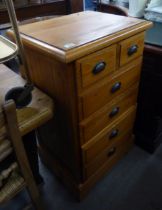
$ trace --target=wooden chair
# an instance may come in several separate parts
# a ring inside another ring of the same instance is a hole
[[[114,14],[124,16],[128,16],[128,8],[124,7],[126,6],[126,3],[111,2],[106,4],[101,2],[101,0],[98,0],[97,9],[98,11],[108,13],[110,14]]]
[[[0,110],[0,166],[2,166],[5,160],[14,152],[15,158],[14,162],[10,164],[9,168],[6,169],[0,172],[0,204],[6,202],[12,198],[25,187],[27,188],[35,208],[39,210],[43,209],[40,200],[39,192],[35,183],[33,176],[26,154],[22,140],[20,131],[18,125],[15,103],[11,100],[4,104]]]

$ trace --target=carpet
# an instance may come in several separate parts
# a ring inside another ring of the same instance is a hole
[[[95,185],[85,199],[80,203],[76,201],[72,195],[50,172],[42,163],[40,163],[41,173],[45,180],[45,184],[42,189],[42,195],[46,210],[162,210],[162,144],[153,155],[150,154],[139,148],[135,146],[126,156],[115,165],[111,171]],[[6,206],[0,207],[0,210],[19,210],[23,208],[26,203],[30,201],[25,192],[24,192],[17,196],[9,203]]]

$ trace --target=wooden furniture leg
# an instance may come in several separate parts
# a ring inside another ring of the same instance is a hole
[[[41,210],[43,210],[42,205],[37,187],[34,181],[34,178],[31,170],[29,164],[24,147],[22,141],[21,135],[19,130],[17,121],[16,110],[15,104],[11,101],[8,101],[4,106],[4,110],[6,118],[8,128],[8,132],[12,142],[17,158],[19,164],[24,178],[26,182],[28,191],[29,191],[29,195],[30,195],[34,205],[36,209]]]

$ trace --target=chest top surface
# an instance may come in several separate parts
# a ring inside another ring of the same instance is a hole
[[[61,56],[58,54],[62,54],[62,60],[66,60],[66,56],[71,54],[71,57],[73,57],[74,51],[76,54],[78,49],[79,50],[86,45],[91,44],[95,42],[101,42],[106,37],[112,38],[123,31],[125,31],[125,33],[129,33],[131,27],[138,28],[143,27],[150,24],[149,22],[143,20],[132,18],[103,13],[90,11],[85,11],[87,12],[82,12],[56,18],[35,23],[25,25],[20,27],[20,31],[23,38],[27,40],[31,43],[33,42],[37,45],[41,45],[44,48],[48,48],[48,50],[55,51],[55,54]],[[84,48],[82,51],[86,51]]]

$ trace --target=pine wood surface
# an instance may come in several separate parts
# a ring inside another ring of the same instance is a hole
[[[96,170],[97,168],[99,172],[102,167],[107,164],[111,166],[112,167],[114,163],[115,162],[116,162],[123,156],[126,151],[128,152],[127,148],[129,144],[129,142],[131,138],[131,131],[128,131],[127,133],[120,137],[120,141],[119,139],[115,142],[109,147],[103,150],[97,157],[93,162],[85,166],[85,168],[84,175],[86,179],[89,177],[90,177],[96,173]],[[109,155],[109,152],[110,154],[112,150],[114,151],[112,155]]]
[[[34,90],[32,94],[33,96],[32,102],[26,107],[21,109],[18,109],[17,112],[18,122],[21,135],[24,135],[31,131],[35,129],[52,118],[54,109],[53,102],[53,100],[45,94],[36,88],[34,88]],[[0,64],[0,81],[1,79],[0,86],[0,104],[4,104],[4,98],[7,91],[14,87],[19,86],[24,86],[25,82],[20,76],[13,72],[3,64]],[[1,115],[1,111],[3,110],[0,110],[0,117]],[[1,125],[3,121],[0,120]]]
[[[107,148],[111,147],[111,146],[116,144],[117,141],[120,141],[121,137],[129,132],[130,133],[132,133],[133,125],[135,117],[136,105],[133,104],[130,108],[128,108],[126,112],[122,114],[119,118],[114,121],[113,123],[107,124],[107,127],[102,130],[96,135],[88,142],[82,146],[83,155],[84,163],[87,164],[91,163],[92,162]],[[110,135],[113,129],[118,129],[118,135],[113,138],[110,138]]]
[[[112,46],[98,52],[92,54],[83,58],[78,60],[76,65],[79,66],[79,69],[77,73],[79,74],[78,76],[80,79],[82,83],[81,82],[81,87],[84,88],[87,86],[96,82],[100,79],[112,73],[116,68],[116,50],[117,46],[115,45]],[[104,71],[103,71],[99,74],[95,76],[92,74],[92,70],[100,61],[105,62],[106,67],[105,65]]]
[[[130,38],[120,42],[119,44],[121,48],[120,57],[120,66],[121,66],[131,61],[141,55],[142,55],[144,47],[144,38],[145,34],[143,33],[141,33],[132,37],[130,37]],[[127,52],[128,52],[128,49],[132,46],[137,46],[137,52],[130,56],[129,56]]]
[[[135,104],[137,100],[138,91],[138,83],[131,88],[127,91],[122,94],[113,100],[109,103],[104,106],[103,108],[96,112],[88,118],[80,122],[80,132],[81,144],[84,144],[104,128],[113,122],[114,124],[114,120],[118,119],[128,108]],[[115,115],[111,117],[110,115],[114,109],[114,108],[118,108],[119,111]]]
[[[89,42],[114,33],[130,27],[145,22],[142,20],[137,20],[139,19],[121,17],[117,16],[113,16],[108,14],[100,13],[92,12],[88,11],[88,12],[73,14],[67,17],[69,18],[61,17],[56,20],[49,20],[45,22],[31,24],[26,26],[22,26],[20,30],[21,32],[50,45],[66,51],[74,47],[77,47],[81,45],[85,44]],[[68,44],[68,43],[72,43],[75,45],[69,48],[64,45]],[[104,31],[99,29],[104,28]],[[48,30],[48,33],[45,31]]]
[[[130,86],[138,82],[140,77],[141,64],[142,58],[138,58],[131,63],[120,70],[116,71],[112,76],[95,85],[96,86],[88,90],[84,93],[79,95],[79,99],[80,119],[84,119],[88,117],[107,103],[116,97],[118,97],[122,92],[127,90]],[[114,85],[117,81],[121,83],[121,88],[116,91],[117,92],[112,93],[111,90]]]
[[[150,22],[133,18],[129,18],[102,13],[89,11],[74,14],[67,16],[60,17],[56,19],[47,20],[42,22],[29,24],[20,27],[24,44],[30,46],[30,48],[34,48],[35,46],[42,52],[47,55],[52,56],[62,61],[67,63],[87,54],[91,53],[106,46],[114,43],[128,37],[129,36],[145,30],[150,27],[151,27],[152,23]]]

